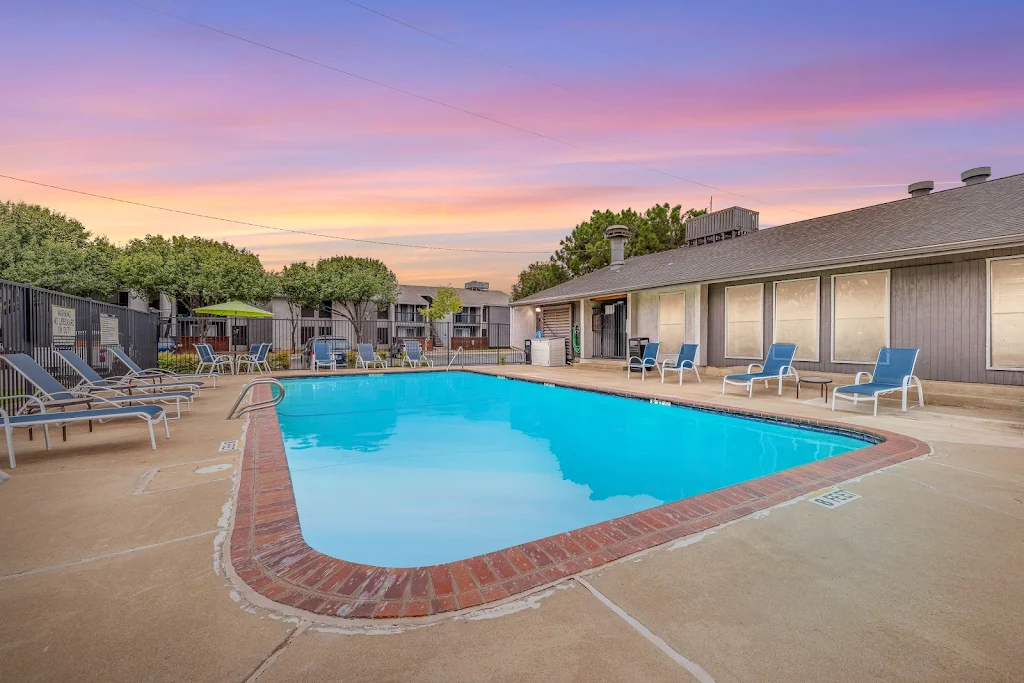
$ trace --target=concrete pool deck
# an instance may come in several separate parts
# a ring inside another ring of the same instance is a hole
[[[835,420],[902,433],[929,443],[934,453],[842,485],[863,497],[833,510],[802,501],[760,512],[681,543],[668,543],[497,607],[441,618],[429,625],[355,624],[255,602],[226,577],[214,543],[225,536],[240,454],[217,452],[220,442],[240,438],[242,424],[222,419],[246,378],[225,378],[221,387],[207,393],[151,452],[143,424],[101,424],[92,435],[79,424],[48,453],[20,429],[16,437],[19,465],[0,489],[3,534],[0,550],[0,642],[5,680],[331,681],[550,680],[693,681],[704,671],[714,681],[874,680],[1007,681],[1024,678],[1024,592],[1020,580],[1024,533],[1024,445],[1019,414],[929,407],[901,415],[886,403],[877,419],[860,410],[827,412],[820,399],[756,391],[754,400],[739,393],[720,396],[720,382],[666,384],[584,367],[550,369],[504,366],[489,371],[817,419]],[[230,463],[231,469],[196,474],[197,468]]]

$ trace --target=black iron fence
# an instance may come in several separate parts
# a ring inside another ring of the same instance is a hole
[[[241,353],[258,343],[271,343],[271,364],[274,369],[303,369],[308,367],[314,341],[327,341],[340,360],[354,364],[354,351],[358,343],[371,343],[378,354],[394,365],[401,365],[406,341],[418,340],[425,356],[435,365],[447,365],[450,361],[454,366],[517,364],[525,362],[523,349],[512,345],[510,324],[478,321],[432,322],[400,314],[395,319],[352,321],[334,318],[178,318],[161,319],[161,347],[177,355],[194,355],[196,342],[210,343],[217,353]],[[344,354],[349,351],[353,352],[351,360]]]
[[[0,354],[25,353],[33,358],[66,387],[73,387],[81,379],[56,353],[56,349],[73,349],[102,376],[126,373],[126,369],[118,364],[108,347],[122,347],[142,368],[155,367],[158,361],[158,317],[155,313],[137,311],[116,305],[64,294],[17,283],[0,280]],[[7,396],[35,393],[7,363],[0,363],[0,403]]]

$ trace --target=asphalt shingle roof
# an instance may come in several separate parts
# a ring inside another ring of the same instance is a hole
[[[629,258],[619,270],[601,269],[513,303],[513,306],[554,302],[669,285],[764,276],[788,271],[836,266],[864,261],[917,257],[931,253],[1014,240],[1024,242],[1024,173],[978,184],[956,188],[783,225],[730,240]]]
[[[454,288],[464,306],[507,306],[509,302],[509,294],[496,290],[472,290],[461,288]],[[438,287],[434,286],[424,286],[399,284],[399,290],[398,303],[405,304],[426,305],[423,295],[435,297]]]

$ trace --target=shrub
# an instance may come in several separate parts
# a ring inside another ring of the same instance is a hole
[[[346,368],[352,369],[356,368],[358,357],[358,351],[351,350],[345,353],[346,362],[345,364]]]
[[[275,371],[284,370],[289,370],[291,366],[291,353],[286,350],[280,350],[268,354],[267,358],[271,369]]]
[[[181,374],[188,374],[196,372],[199,362],[199,356],[190,354],[175,354],[165,352],[158,355],[158,368]]]
[[[502,365],[506,364],[506,355],[504,354],[499,354],[498,361],[498,365]]]

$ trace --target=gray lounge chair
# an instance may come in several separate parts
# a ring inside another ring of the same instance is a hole
[[[375,367],[379,364],[383,368],[387,367],[386,361],[378,358],[372,344],[367,343],[357,345],[358,356],[357,365],[367,369],[371,367]]]
[[[688,370],[693,371],[699,383],[702,383],[695,362],[698,344],[683,344],[676,359],[670,358],[663,361],[660,372],[662,384],[664,381],[666,372],[677,371],[679,375],[679,384],[682,385],[683,371]]]
[[[193,394],[193,399],[199,397],[198,386],[202,386],[201,382],[187,382],[154,384],[134,376],[125,376],[102,378],[88,363],[72,350],[68,349],[61,349],[56,352],[82,379],[73,389],[80,390],[115,389],[129,394],[135,391],[146,393],[156,393],[163,392],[169,389]]]
[[[181,374],[158,368],[143,369],[131,359],[125,351],[117,347],[108,347],[115,356],[129,371],[129,376],[144,379],[148,379],[154,382],[174,381],[179,382],[186,382],[194,386],[198,389],[205,385],[204,379],[212,379],[212,388],[216,388],[216,379],[220,374],[215,372],[205,373]]]
[[[723,378],[722,394],[726,393],[726,385],[733,385],[744,386],[748,391],[748,396],[752,398],[753,384],[758,381],[764,381],[766,388],[770,379],[778,379],[778,394],[782,395],[782,384],[783,378],[791,377],[799,381],[798,373],[792,365],[798,344],[782,343],[774,343],[770,346],[765,363],[753,363],[748,366],[746,374],[738,374],[728,375]],[[762,369],[758,372],[752,372],[755,366]]]
[[[406,356],[402,360],[403,367],[407,362],[414,367],[425,363],[428,367],[434,366],[432,361],[424,355],[419,340],[408,340],[404,342]]]
[[[873,373],[862,371],[858,372],[855,378],[855,384],[834,388],[832,410],[835,411],[836,398],[851,400],[855,407],[858,401],[870,401],[874,403],[873,415],[877,416],[878,397],[887,393],[902,392],[902,410],[907,411],[908,392],[911,387],[916,387],[918,395],[919,407],[924,405],[922,385],[918,377],[913,374],[920,349],[910,348],[898,348],[882,347],[879,352]],[[868,377],[870,381],[861,384],[862,375]]]
[[[46,404],[36,396],[19,395],[6,398],[15,399],[25,399],[29,404],[34,402],[39,412],[34,413],[10,415],[6,410],[0,407],[0,422],[3,426],[8,453],[10,468],[16,468],[16,462],[13,441],[13,429],[18,427],[27,428],[42,426],[47,450],[51,449],[48,426],[63,426],[72,422],[97,420],[101,421],[123,417],[138,417],[147,421],[152,449],[157,449],[153,425],[163,421],[166,438],[170,438],[166,414],[162,407],[150,405],[118,406],[58,413],[46,412]]]
[[[642,381],[644,381],[648,371],[658,370],[657,357],[660,347],[660,342],[651,342],[645,346],[643,357],[634,356],[629,359],[627,367],[627,379],[629,379],[632,371],[641,371]]]
[[[326,342],[315,342],[313,345],[313,352],[311,360],[311,368],[315,371],[321,367],[325,367],[332,370],[337,370],[337,362],[331,352],[330,345]]]
[[[167,405],[173,403],[176,407],[175,419],[180,418],[182,401],[188,407],[193,396],[193,392],[173,392],[128,394],[112,387],[98,387],[90,390],[79,388],[68,390],[32,358],[26,354],[5,354],[0,357],[37,390],[35,397],[41,400],[49,407],[66,407],[74,405],[85,405],[90,408],[92,403],[103,403],[118,406],[129,405],[133,403],[144,404],[161,403]],[[97,392],[108,392],[104,397]]]

